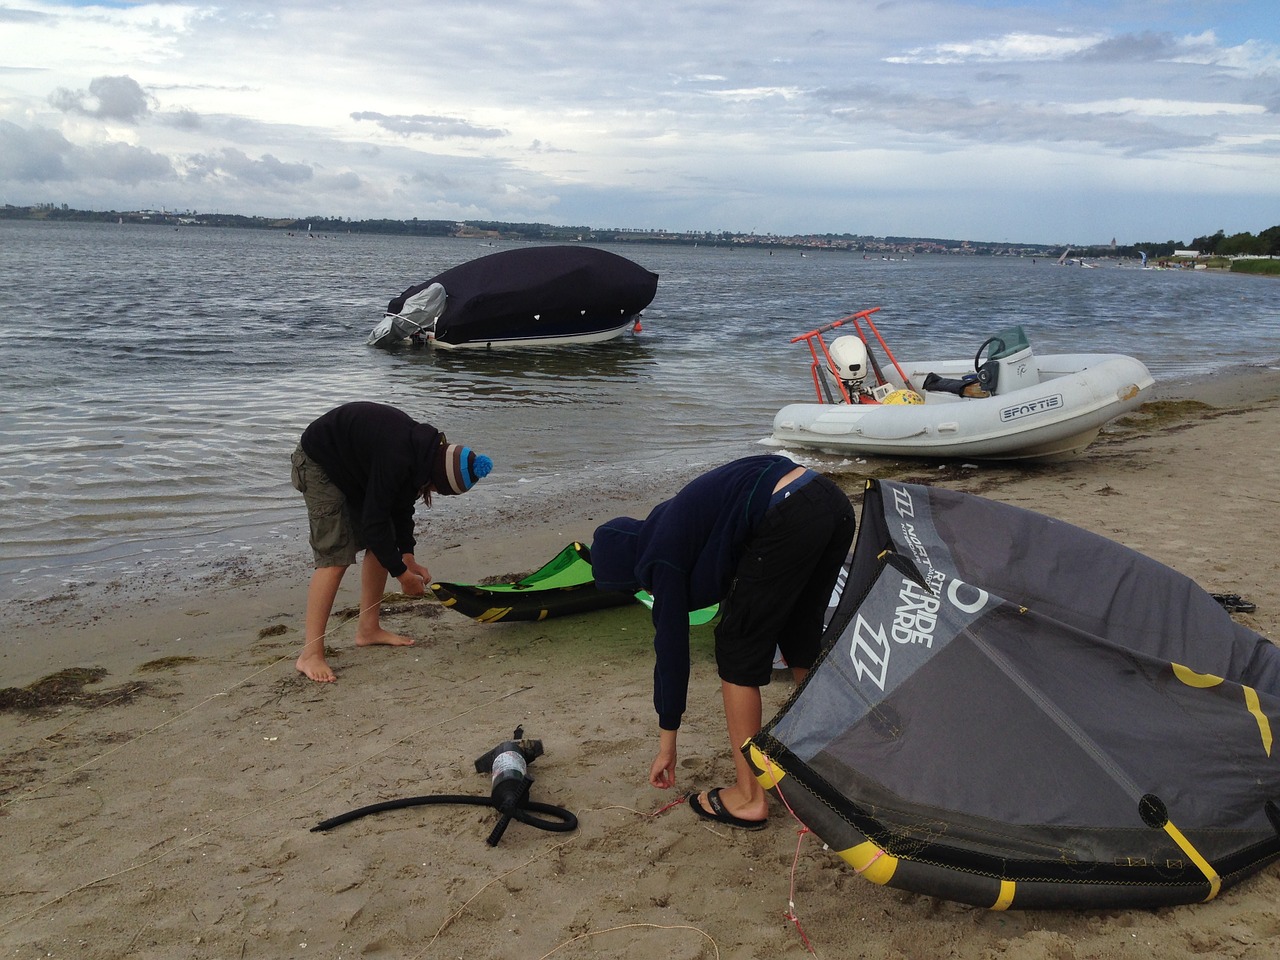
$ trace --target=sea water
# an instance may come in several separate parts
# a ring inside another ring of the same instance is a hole
[[[338,403],[365,398],[394,404],[493,458],[496,472],[429,522],[458,524],[495,509],[536,509],[552,495],[609,491],[665,495],[700,468],[759,451],[780,406],[813,396],[806,348],[790,339],[857,310],[881,306],[875,319],[895,353],[904,357],[967,357],[1000,328],[1022,323],[1038,352],[1124,352],[1142,358],[1159,382],[1280,358],[1280,290],[1271,279],[1204,272],[1139,270],[1136,266],[1059,267],[1050,259],[937,256],[887,260],[840,252],[601,244],[660,274],[656,299],[643,315],[641,332],[601,345],[514,352],[375,350],[364,342],[392,295],[449,267],[514,245],[507,242],[181,227],[0,221],[0,339],[5,371],[0,381],[0,601],[41,599],[72,583],[165,580],[307,556],[305,510],[289,483],[289,454],[309,421]]]

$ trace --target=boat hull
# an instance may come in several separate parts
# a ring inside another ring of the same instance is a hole
[[[487,339],[469,340],[454,342],[445,339],[429,338],[428,342],[439,349],[450,350],[468,350],[481,349],[565,346],[598,343],[617,339],[633,327],[639,316],[625,317],[620,323],[611,318],[609,326],[578,333],[518,334]]]
[[[1038,355],[1039,382],[982,399],[961,398],[951,394],[927,393],[923,405],[791,403],[774,417],[773,442],[830,453],[991,460],[1056,460],[1073,458],[1090,445],[1107,422],[1142,405],[1154,383],[1147,367],[1133,357],[1111,354]],[[955,378],[972,371],[972,360],[936,360],[901,364],[908,380],[918,388],[928,372]]]

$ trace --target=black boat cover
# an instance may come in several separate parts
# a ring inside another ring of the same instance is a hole
[[[1273,733],[1280,724],[1280,648],[1233,620],[1220,603],[1185,576],[1118,543],[1042,515],[956,491],[874,480],[868,486],[848,581],[824,637],[824,654],[791,700],[744,748],[762,783],[861,875],[875,883],[989,908],[1128,907],[1205,901],[1280,856],[1280,758],[1273,756]]]
[[[400,314],[406,300],[436,282],[443,286],[447,296],[446,308],[435,325],[436,339],[455,344],[532,337],[564,337],[617,328],[649,305],[656,293],[658,276],[626,258],[607,251],[580,245],[523,246],[467,261],[406,290],[388,303],[387,313]]]

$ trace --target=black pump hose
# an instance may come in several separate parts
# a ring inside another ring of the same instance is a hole
[[[490,797],[483,797],[464,795],[432,795],[398,799],[365,806],[323,821],[311,828],[311,832],[324,831],[367,815],[389,810],[416,806],[440,804],[459,804],[492,807],[507,816],[536,828],[554,832],[567,832],[577,829],[578,818],[566,809],[552,805],[527,800],[508,812]],[[527,810],[555,818],[551,820],[532,816]]]

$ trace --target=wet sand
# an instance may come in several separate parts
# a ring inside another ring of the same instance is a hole
[[[684,792],[724,783],[732,775],[707,627],[694,630],[694,669],[675,791],[659,793],[645,783],[656,742],[649,623],[639,605],[535,623],[479,625],[431,601],[388,602],[384,623],[420,639],[412,648],[354,648],[352,623],[337,626],[328,640],[338,683],[314,684],[295,672],[309,557],[266,576],[229,567],[220,582],[184,593],[109,584],[7,609],[4,652],[0,659],[0,863],[0,947],[6,957],[574,957],[773,958],[817,956],[931,958],[1273,957],[1280,948],[1280,866],[1273,866],[1206,905],[1145,911],[989,912],[874,886],[774,810],[769,829],[745,834],[699,822],[681,805],[659,812]],[[1280,637],[1280,462],[1280,373],[1253,371],[1162,393],[1139,413],[1115,424],[1077,461],[1037,467],[875,461],[827,467],[857,501],[867,473],[951,486],[1046,513],[1120,541],[1179,570],[1212,592],[1239,593],[1258,607],[1236,618],[1267,637]],[[623,501],[614,492],[558,503],[548,496],[421,551],[437,579],[468,581],[526,573],[616,513],[640,515],[674,490],[652,490]],[[488,796],[489,782],[473,762],[519,726],[547,749],[531,766],[533,799],[573,810],[580,828],[556,834],[513,823],[496,847],[485,843],[498,817],[483,806],[425,806],[382,813],[318,834],[309,829],[321,820],[365,804],[432,793]],[[787,682],[765,688],[766,718],[788,696]],[[354,608],[357,577],[349,575],[338,607]]]

